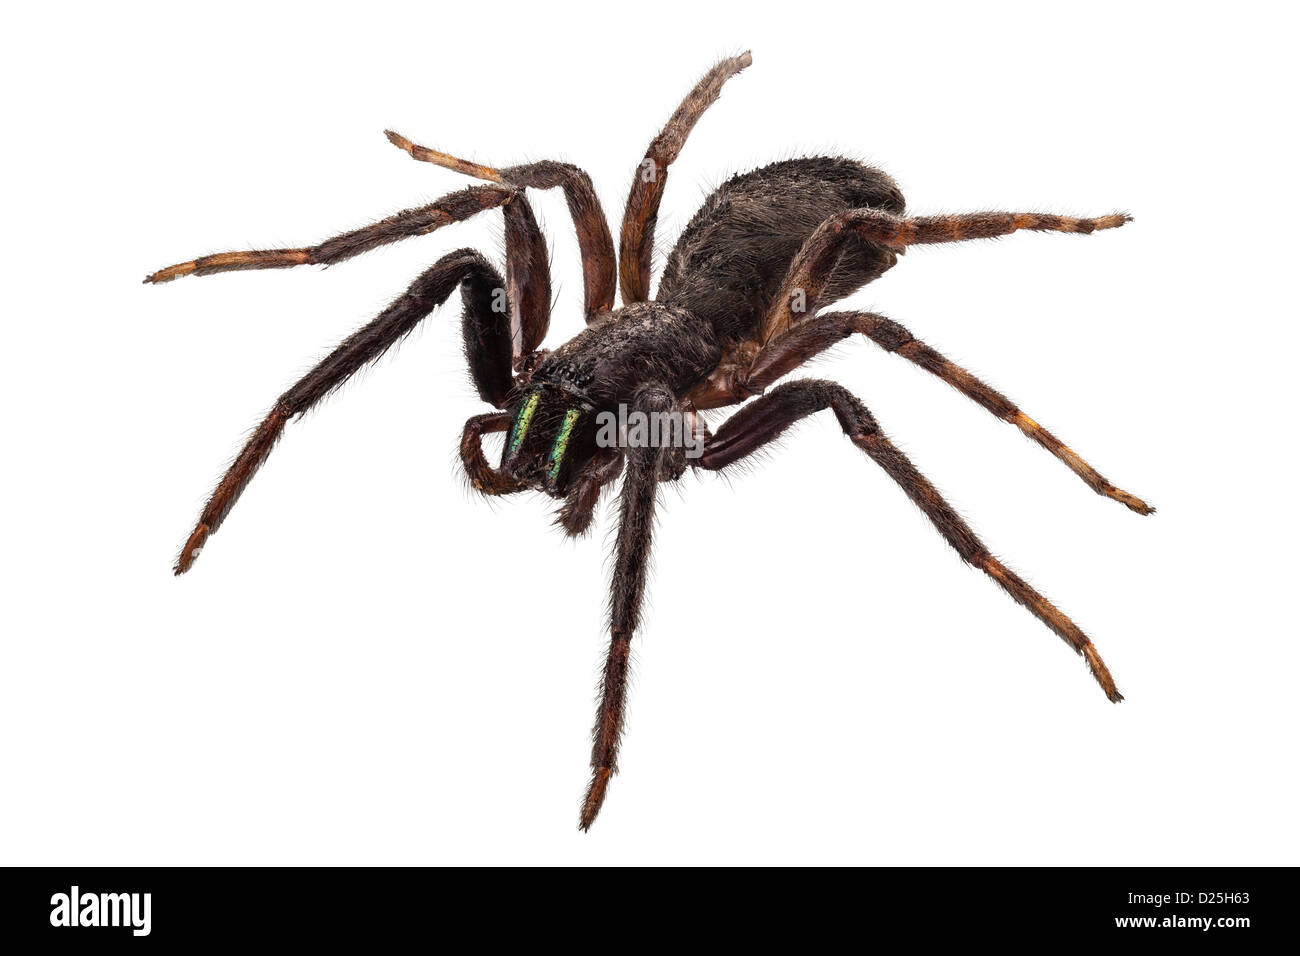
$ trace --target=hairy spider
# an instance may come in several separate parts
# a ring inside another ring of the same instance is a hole
[[[1081,655],[1110,701],[1123,699],[1093,643],[1070,619],[995,557],[908,458],[891,443],[863,403],[833,381],[800,380],[766,391],[787,373],[855,332],[932,373],[1044,447],[1098,492],[1145,516],[1155,509],[1112,484],[1015,404],[881,314],[817,311],[882,275],[910,245],[988,238],[1025,230],[1086,234],[1128,223],[1128,215],[1081,218],[1032,213],[985,212],[923,217],[905,216],[903,194],[886,173],[845,158],[813,157],[779,162],[732,178],[710,195],[673,248],[653,300],[649,288],[654,231],[668,171],[691,130],[729,78],[752,63],[748,53],[720,61],[694,87],[650,146],[634,177],[622,223],[617,273],[623,306],[614,308],[616,272],[613,239],[588,175],[576,166],[550,161],[498,169],[455,158],[387,131],[390,142],[414,157],[488,181],[309,247],[221,253],[167,267],[145,278],[148,283],[235,270],[337,263],[368,250],[500,208],[505,221],[505,278],[479,252],[463,248],[440,258],[375,319],[348,338],[278,399],[215,489],[177,560],[175,574],[187,571],[268,455],[289,419],[300,416],[399,340],[460,287],[465,355],[479,395],[498,410],[466,421],[459,448],[474,488],[488,496],[535,489],[562,501],[556,520],[570,536],[588,530],[602,489],[624,473],[612,582],[609,641],[591,759],[592,776],[581,807],[580,828],[589,828],[601,807],[616,761],[624,712],[631,644],[643,600],[658,483],[676,480],[689,468],[720,470],[758,450],[805,416],[830,408],[850,441],[886,471],[965,561],[984,572]],[[550,323],[551,289],[547,252],[525,191],[562,188],[582,252],[586,329],[553,351],[540,348]],[[643,421],[678,421],[675,439],[632,440],[631,415]],[[712,434],[696,413],[754,398]],[[507,431],[499,469],[485,460],[482,436]],[[617,408],[625,425],[616,440],[601,440],[600,427]]]

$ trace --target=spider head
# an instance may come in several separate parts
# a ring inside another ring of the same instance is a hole
[[[597,409],[590,400],[551,383],[534,381],[511,406],[511,423],[506,435],[502,456],[501,469],[506,475],[557,498],[564,497],[597,453]]]

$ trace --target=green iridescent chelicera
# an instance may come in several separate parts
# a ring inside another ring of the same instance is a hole
[[[508,454],[513,455],[521,445],[539,402],[539,393],[533,392],[527,399],[513,422],[508,444]]]
[[[549,455],[549,479],[553,482],[559,473],[564,455],[574,426],[580,416],[580,411],[576,409],[568,409],[557,433]]]

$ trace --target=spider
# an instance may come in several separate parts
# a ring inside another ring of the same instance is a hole
[[[505,222],[505,277],[479,252],[464,248],[441,257],[370,323],[351,335],[278,399],[218,484],[175,562],[175,574],[187,572],[268,455],[285,428],[401,339],[460,287],[464,352],[476,390],[495,411],[471,417],[464,425],[459,452],[473,488],[492,497],[536,489],[558,500],[557,523],[572,537],[587,532],[603,489],[622,475],[610,602],[610,637],[593,737],[590,780],[581,805],[579,827],[591,828],[617,766],[633,638],[645,588],[658,486],[696,468],[716,472],[753,454],[805,416],[830,409],[851,442],[890,475],[964,561],[982,571],[1081,655],[1109,701],[1123,699],[1093,643],[1075,623],[993,555],[934,487],[888,439],[864,403],[830,380],[777,381],[851,334],[861,336],[925,369],[1041,445],[1097,492],[1145,516],[1155,509],[1112,483],[1005,397],[883,315],[859,311],[818,311],[884,274],[910,246],[996,237],[1023,230],[1087,234],[1131,221],[1124,213],[1084,219],[1047,214],[994,212],[908,217],[898,185],[882,171],[842,157],[788,159],[733,177],[709,195],[670,253],[654,299],[650,295],[652,246],[667,174],[694,126],[730,78],[752,63],[748,53],[720,60],[693,88],[651,144],[635,173],[622,221],[617,267],[611,233],[587,173],[572,165],[548,161],[496,169],[420,146],[390,130],[387,139],[412,157],[487,181],[309,247],[218,253],[164,268],[144,280],[159,284],[183,275],[340,262],[372,249],[500,208]],[[577,233],[582,263],[586,329],[551,352],[541,348],[550,323],[551,286],[546,246],[526,194],[559,187]],[[676,422],[636,442],[632,425],[622,423],[614,441],[599,428],[618,408],[622,422]],[[697,413],[742,403],[743,407],[712,432]],[[499,468],[486,460],[482,439],[506,432]],[[616,277],[623,304],[615,309]]]

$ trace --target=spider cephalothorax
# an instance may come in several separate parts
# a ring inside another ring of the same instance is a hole
[[[751,63],[747,54],[720,61],[688,94],[637,168],[623,218],[616,270],[613,239],[587,174],[572,165],[542,162],[498,170],[431,150],[389,131],[389,140],[412,156],[489,181],[310,247],[223,253],[171,266],[146,278],[156,284],[183,275],[337,262],[384,244],[424,233],[498,207],[505,221],[505,277],[481,254],[467,248],[444,255],[373,321],[344,341],[277,401],[215,490],[176,563],[176,574],[187,571],[293,417],[300,415],[385,351],[460,288],[466,358],[478,393],[498,410],[469,419],[461,436],[461,458],[474,488],[489,496],[536,489],[562,501],[557,522],[572,535],[588,529],[603,488],[623,475],[611,595],[611,637],[594,737],[591,781],[581,809],[580,827],[592,825],[616,766],[632,640],[642,604],[658,486],[693,468],[717,471],[755,452],[806,415],[831,409],[849,440],[888,473],[965,561],[980,569],[1083,656],[1109,700],[1123,699],[1091,641],[1071,620],[992,555],[930,483],[889,440],[863,403],[835,383],[808,379],[774,386],[780,378],[849,335],[860,334],[934,374],[1050,451],[1097,492],[1145,515],[1154,509],[1116,487],[1006,398],[880,314],[820,311],[890,269],[909,245],[993,237],[1023,230],[1085,233],[1121,226],[1127,215],[1082,219],[1047,214],[994,212],[907,218],[902,193],[884,172],[844,158],[816,157],[776,163],[733,178],[715,190],[689,224],[669,257],[654,300],[650,300],[651,254],[658,210],[668,172],[696,121],[717,98],[725,81]],[[550,276],[545,244],[526,198],[527,189],[563,189],[582,251],[586,330],[551,352],[541,350],[550,322]],[[711,434],[699,411],[749,402]],[[488,433],[505,433],[499,468],[485,460],[481,439]],[[614,309],[616,278],[623,307]]]

